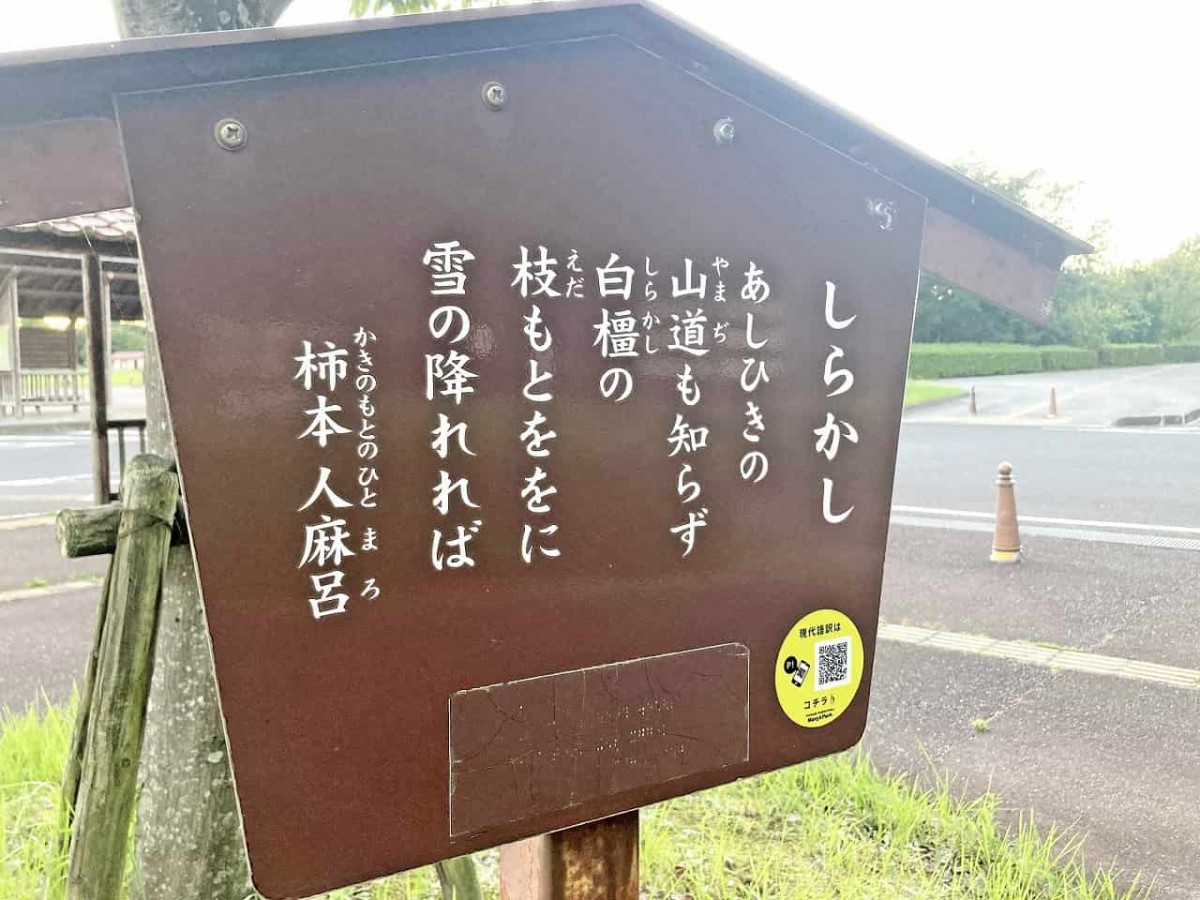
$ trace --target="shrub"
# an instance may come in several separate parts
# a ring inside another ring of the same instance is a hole
[[[1200,343],[1182,343],[1164,346],[1164,357],[1167,362],[1175,363],[1200,362]]]
[[[1165,361],[1164,350],[1161,344],[1108,344],[1101,347],[1099,353],[1100,364],[1107,366],[1134,366],[1160,364]]]
[[[1060,345],[1051,345],[1038,348],[1041,354],[1043,369],[1047,371],[1096,368],[1099,363],[1099,355],[1097,351],[1083,348]]]
[[[1042,355],[1039,348],[1014,344],[984,344],[949,343],[945,344],[913,344],[910,358],[909,377],[915,379],[940,378],[1037,372],[1043,369]]]

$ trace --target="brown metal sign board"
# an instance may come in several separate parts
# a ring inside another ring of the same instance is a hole
[[[269,898],[304,895],[610,815],[845,748],[860,737],[865,721],[924,210],[921,197],[620,36],[604,36],[119,96],[117,104],[236,783],[256,886]]]

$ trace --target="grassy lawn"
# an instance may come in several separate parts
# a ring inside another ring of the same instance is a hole
[[[1144,897],[1146,891],[1117,889],[1107,873],[1085,871],[1074,840],[1057,833],[1039,833],[1027,820],[1009,832],[998,825],[999,800],[991,794],[970,802],[957,797],[945,783],[918,790],[907,776],[883,776],[860,754],[843,754],[652,807],[643,812],[641,875],[645,900],[818,900],[822,898],[881,898],[1011,900],[1080,900]],[[61,898],[64,858],[58,848],[61,832],[57,809],[60,773],[74,719],[71,708],[0,716],[0,898]],[[378,882],[368,888],[331,894],[327,900],[438,900],[440,895],[434,870],[427,868]],[[475,855],[488,898],[498,897],[496,850]]]
[[[964,390],[960,388],[935,382],[910,380],[906,383],[904,401],[904,406],[907,408],[936,400],[966,394]]]
[[[144,370],[122,369],[115,369],[109,372],[112,386],[142,387],[144,382]],[[82,389],[86,389],[89,383],[89,377],[87,373],[81,370],[80,383]]]

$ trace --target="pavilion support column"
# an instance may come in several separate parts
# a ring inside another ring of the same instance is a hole
[[[9,314],[12,326],[12,384],[14,395],[14,414],[19,419],[23,419],[24,415],[21,363],[18,279],[15,274],[8,281],[4,299],[9,305]]]
[[[210,645],[190,546],[172,546],[163,580],[160,612],[139,779],[140,791],[136,822],[136,856],[132,895],[139,900],[199,896],[209,900],[244,900],[253,894],[217,695]],[[143,278],[141,288],[148,336],[145,369],[148,451],[174,460],[175,448],[166,403],[151,300]]]
[[[113,402],[112,393],[112,381],[110,369],[112,358],[112,280],[111,273],[102,276],[101,287],[101,302],[103,313],[104,352],[105,368],[105,385],[106,407],[110,408]]]
[[[79,388],[79,362],[77,324],[77,318],[72,315],[67,332],[67,338],[69,345],[72,375],[71,373],[70,391],[72,402],[72,412],[78,412],[81,395]]]
[[[87,323],[87,347],[93,454],[94,493],[97,505],[106,505],[110,500],[110,464],[108,438],[108,406],[106,386],[108,361],[105,354],[107,340],[103,289],[98,254],[89,251],[82,259],[84,306]]]

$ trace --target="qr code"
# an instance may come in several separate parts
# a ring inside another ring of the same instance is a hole
[[[851,641],[848,637],[815,643],[816,667],[816,676],[815,689],[831,688],[849,684],[851,680]]]

